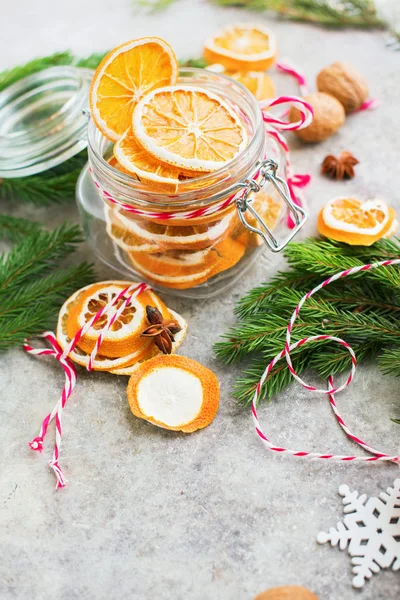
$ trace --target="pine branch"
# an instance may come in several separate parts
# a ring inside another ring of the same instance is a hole
[[[78,265],[61,269],[27,285],[19,289],[17,293],[10,298],[4,298],[4,293],[0,298],[0,351],[22,344],[25,338],[32,336],[55,326],[58,312],[65,299],[78,289],[94,280],[94,272],[92,266],[84,262]]]
[[[295,308],[306,293],[326,277],[340,270],[353,266],[400,256],[399,240],[384,240],[370,247],[352,247],[330,241],[310,239],[300,243],[292,243],[284,252],[291,266],[288,271],[280,272],[270,281],[249,292],[237,305],[238,324],[230,329],[215,346],[215,353],[224,362],[229,364],[247,357],[250,363],[243,376],[235,383],[234,395],[242,402],[248,403],[252,398],[256,386],[265,367],[284,348],[288,323]],[[397,283],[400,276],[400,268],[396,266],[361,273],[355,276],[338,280],[311,297],[305,302],[292,330],[292,342],[322,333],[342,338],[352,346],[359,362],[369,360],[380,355],[379,361],[382,371],[400,375],[400,287]],[[352,366],[348,350],[328,341],[302,345],[292,353],[297,362],[296,369],[313,369],[322,377],[343,372]],[[286,387],[292,379],[284,361],[276,365],[268,383],[263,387],[262,396],[269,398]]]
[[[400,378],[400,347],[395,349],[385,349],[381,355],[378,359],[378,363],[383,373],[393,375]]]
[[[28,235],[38,233],[41,229],[40,223],[21,218],[14,217],[7,215],[0,215],[0,240],[7,240],[11,242],[16,242],[21,241]]]
[[[100,53],[93,53],[87,57],[78,59],[74,59],[74,65],[78,67],[85,68],[96,69],[99,64],[104,57],[108,52],[102,52]]]
[[[27,76],[53,66],[64,65],[68,65],[72,63],[74,59],[73,55],[68,50],[63,52],[57,53],[47,56],[36,58],[23,65],[19,65],[6,70],[0,73],[0,92],[17,81]]]
[[[64,258],[73,252],[78,244],[83,240],[78,226],[65,224],[52,232],[45,231],[29,236],[17,245],[7,254],[0,255],[0,302],[4,301],[4,297],[15,292],[19,288],[35,277],[46,275]]]
[[[384,27],[384,23],[377,16],[374,4],[371,0],[348,0],[344,2],[328,0],[212,0],[216,3],[223,6],[236,6],[258,11],[271,10],[276,12],[283,17],[290,20],[310,22],[330,27],[342,27],[379,28]]]
[[[377,15],[374,3],[370,0],[347,0],[343,2],[339,0],[213,0],[213,3],[223,6],[234,6],[256,11],[273,11],[282,17],[291,20],[309,22],[329,27],[383,28],[385,24]],[[133,4],[137,8],[143,8],[153,11],[165,10],[176,0],[134,0]]]
[[[63,302],[77,289],[93,281],[95,277],[93,267],[85,262],[67,267],[62,266],[63,259],[73,253],[82,239],[78,227],[65,225],[52,232],[42,231],[38,223],[24,219],[0,216],[0,238],[18,241],[8,254],[0,255],[0,351],[22,343],[24,339],[55,325],[58,312]]]

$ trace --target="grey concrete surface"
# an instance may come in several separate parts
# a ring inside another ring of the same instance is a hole
[[[221,384],[221,409],[213,424],[206,430],[188,436],[162,431],[132,416],[125,398],[126,379],[83,372],[65,413],[65,431],[61,460],[70,483],[66,489],[55,492],[53,475],[45,466],[51,455],[51,433],[43,456],[30,453],[26,442],[36,434],[42,417],[53,406],[63,383],[62,371],[50,360],[36,360],[17,349],[0,356],[0,600],[184,600],[250,600],[260,591],[274,585],[297,584],[311,588],[323,600],[395,600],[400,594],[398,574],[386,571],[372,578],[359,593],[352,588],[350,559],[344,552],[315,544],[316,535],[342,518],[341,500],[337,492],[341,482],[372,496],[388,486],[400,472],[395,466],[321,464],[267,454],[254,433],[249,410],[238,406],[230,393],[241,366],[224,368],[213,359],[211,346],[233,321],[233,304],[245,291],[270,276],[283,260],[266,255],[262,262],[244,277],[237,289],[220,298],[199,302],[170,299],[169,304],[189,319],[189,335],[180,351],[216,370]],[[377,111],[351,116],[337,136],[318,146],[303,147],[290,137],[296,171],[311,171],[314,181],[308,193],[311,215],[306,234],[314,234],[317,209],[333,196],[344,193],[384,197],[400,210],[399,183],[399,147],[400,55],[385,49],[385,33],[329,31],[309,26],[268,21],[277,33],[281,56],[295,59],[311,80],[320,68],[335,59],[348,60],[365,72],[373,94],[383,102]],[[68,1],[8,2],[0,38],[0,68],[68,46],[81,55],[105,48],[134,36],[158,34],[173,43],[179,56],[194,56],[200,53],[202,40],[219,25],[253,17],[235,9],[219,9],[206,2],[180,2],[162,15],[133,15],[129,0]],[[282,395],[260,409],[261,420],[275,442],[318,450],[355,452],[333,420],[326,400],[311,396],[295,383]],[[352,387],[339,397],[340,406],[351,424],[372,443],[391,451],[399,447],[399,428],[388,419],[399,412],[399,380],[382,376],[374,365],[360,368]],[[319,176],[319,166],[325,154],[348,149],[360,160],[355,180],[345,183],[332,183]],[[53,206],[44,210],[1,201],[1,211],[33,217],[50,226],[78,215],[74,207]],[[280,90],[295,90],[285,78],[275,77]],[[110,278],[114,274],[98,265],[99,278]],[[267,16],[256,15],[257,21],[268,22]],[[81,257],[90,255],[82,246]]]

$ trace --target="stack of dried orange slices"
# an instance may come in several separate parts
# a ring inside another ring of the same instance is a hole
[[[135,297],[114,322],[108,331],[103,332],[104,336],[98,352],[93,363],[93,369],[120,375],[130,375],[138,363],[164,352],[153,336],[149,336],[146,331],[152,323],[149,319],[149,310],[156,310],[167,324],[172,321],[176,322],[176,327],[170,336],[171,344],[167,351],[175,352],[185,337],[187,326],[185,320],[179,315],[167,307],[153,291],[148,290]],[[129,286],[135,286],[134,283],[123,281],[107,281],[84,287],[76,292],[65,302],[60,311],[57,328],[57,339],[63,350],[65,349],[78,331],[82,327],[123,290]],[[94,348],[98,337],[116,310],[103,314],[81,338],[74,349],[69,353],[69,357],[78,364],[87,367],[90,355]],[[115,310],[121,307],[123,297],[115,304]]]
[[[202,185],[201,177],[224,167],[244,151],[248,143],[247,130],[235,110],[218,95],[203,88],[178,82],[178,65],[174,52],[165,41],[152,37],[131,41],[117,47],[105,57],[94,75],[90,95],[91,112],[96,125],[107,138],[114,142],[113,155],[109,162],[112,167],[144,183],[156,203],[158,194],[171,195],[178,195],[183,182],[187,190],[193,180],[193,191]],[[208,216],[203,216],[189,221],[184,219],[164,220],[139,217],[109,202],[105,208],[107,231],[114,243],[126,253],[135,271],[151,282],[170,288],[182,289],[201,284],[213,276],[234,266],[245,254],[248,236],[244,235],[234,206]]]

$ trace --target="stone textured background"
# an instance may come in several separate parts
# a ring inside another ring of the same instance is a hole
[[[311,588],[323,600],[391,600],[399,597],[399,574],[384,571],[367,583],[361,593],[352,589],[350,561],[346,554],[315,543],[316,534],[334,524],[342,517],[341,497],[336,493],[341,482],[374,496],[400,476],[396,466],[319,464],[267,454],[255,436],[249,410],[236,405],[229,392],[240,367],[223,368],[212,358],[212,344],[234,319],[232,313],[235,301],[248,289],[271,275],[283,262],[268,255],[242,279],[237,289],[216,300],[197,302],[169,299],[169,304],[189,319],[190,331],[181,352],[217,370],[222,390],[220,413],[209,429],[189,436],[159,430],[131,415],[125,397],[126,379],[83,372],[65,414],[62,462],[70,483],[66,489],[55,492],[53,475],[45,468],[51,452],[51,434],[43,456],[30,453],[26,442],[35,435],[43,415],[52,407],[64,382],[62,372],[51,360],[38,361],[17,349],[0,357],[0,600],[103,600],[108,599],[251,600],[257,592],[274,585],[299,584]],[[308,193],[311,215],[306,234],[314,234],[317,209],[335,195],[346,193],[366,198],[376,195],[387,199],[400,210],[398,166],[399,150],[400,55],[386,49],[384,32],[330,31],[310,26],[285,23],[257,14],[254,18],[276,29],[281,56],[293,57],[311,80],[321,67],[336,59],[349,61],[362,70],[371,84],[371,94],[383,101],[379,110],[350,117],[338,135],[321,145],[304,148],[290,138],[296,171],[311,171],[314,181]],[[253,17],[235,9],[219,9],[204,1],[179,2],[162,15],[134,15],[129,0],[75,0],[65,1],[8,2],[2,21],[0,41],[0,69],[66,47],[81,55],[105,49],[132,37],[158,34],[171,42],[180,58],[199,55],[203,39],[220,25]],[[263,423],[275,442],[324,451],[355,452],[334,422],[326,399],[312,397],[296,384],[259,411]],[[339,397],[340,406],[351,424],[373,444],[395,451],[400,431],[388,418],[399,413],[399,380],[381,376],[375,366],[360,368],[353,386]],[[334,184],[320,177],[318,168],[325,154],[348,149],[360,160],[355,181]],[[77,220],[76,207],[54,206],[42,210],[1,202],[1,211],[35,218],[51,226],[68,218]],[[280,90],[295,91],[290,82],[274,75]],[[99,278],[110,278],[114,274],[98,265]]]

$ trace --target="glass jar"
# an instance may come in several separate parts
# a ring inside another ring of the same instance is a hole
[[[304,211],[292,202],[286,182],[286,159],[275,139],[266,134],[259,104],[247,89],[233,79],[206,70],[187,68],[180,71],[179,83],[194,85],[218,94],[238,115],[247,130],[249,143],[242,153],[222,169],[195,179],[184,179],[173,193],[158,192],[132,176],[115,168],[112,157],[113,145],[98,131],[87,110],[92,70],[70,66],[50,68],[22,79],[0,93],[0,178],[21,177],[39,173],[62,163],[88,146],[89,163],[83,170],[77,183],[76,196],[86,237],[95,255],[125,278],[148,281],[154,288],[174,294],[198,298],[211,297],[227,289],[238,279],[267,246],[274,252],[279,252],[298,231],[306,219]],[[294,230],[288,227],[289,211],[295,224]]]
[[[77,199],[86,236],[95,254],[104,262],[119,271],[123,276],[148,281],[155,289],[194,298],[208,298],[225,291],[245,272],[267,244],[273,252],[279,251],[294,236],[305,221],[304,211],[292,203],[285,181],[286,171],[285,158],[274,138],[266,135],[261,110],[254,96],[240,84],[227,77],[206,70],[187,68],[180,71],[179,82],[208,90],[221,96],[240,117],[247,130],[249,142],[244,152],[222,169],[195,179],[183,180],[174,194],[162,193],[152,190],[149,185],[116,168],[112,156],[112,143],[105,138],[90,119],[88,129],[89,164],[82,173],[77,184]],[[296,226],[292,231],[288,226],[288,210],[292,213]]]

